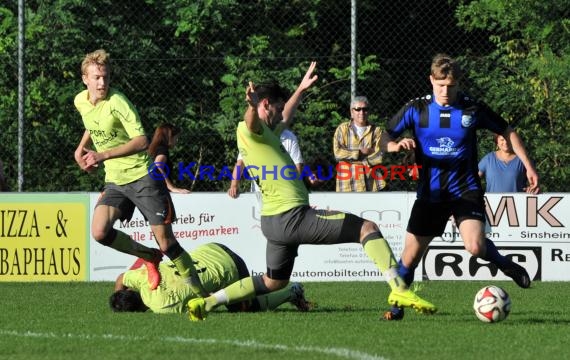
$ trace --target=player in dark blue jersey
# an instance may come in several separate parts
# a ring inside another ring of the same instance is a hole
[[[434,57],[431,68],[430,80],[433,88],[433,94],[410,101],[390,120],[383,143],[384,149],[391,152],[406,150],[413,150],[420,169],[417,196],[409,220],[404,248],[399,264],[399,275],[409,284],[413,281],[414,271],[432,239],[443,234],[449,216],[454,217],[466,250],[475,256],[493,263],[506,275],[510,277],[522,288],[529,288],[531,280],[525,269],[499,253],[491,240],[485,238],[484,228],[485,218],[483,191],[478,174],[477,129],[487,129],[510,140],[514,151],[525,165],[530,188],[538,187],[538,176],[519,136],[502,117],[483,104],[472,99],[459,90],[461,71],[456,61],[445,54],[439,54]],[[403,316],[403,309],[393,308],[383,316],[389,320],[400,320]],[[397,141],[406,130],[410,130],[414,138],[404,138]]]

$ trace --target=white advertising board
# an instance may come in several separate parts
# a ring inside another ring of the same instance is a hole
[[[490,226],[488,234],[503,254],[511,257],[525,267],[535,280],[570,280],[570,197],[566,194],[542,194],[534,197],[523,194],[491,194],[486,197],[488,218]],[[173,228],[181,245],[188,251],[205,242],[217,242],[227,245],[244,259],[253,275],[265,272],[265,240],[260,230],[259,203],[255,193],[242,194],[238,199],[233,199],[224,193],[194,193],[190,194],[172,194],[178,219]],[[409,213],[415,199],[415,193],[392,192],[380,193],[340,193],[319,192],[311,194],[311,206],[351,212],[377,223],[398,258],[402,249]],[[300,247],[292,278],[296,281],[360,281],[377,280],[380,274],[358,244],[340,244],[326,246],[304,245]],[[483,261],[474,258],[464,250],[459,234],[450,220],[442,237],[434,239],[416,273],[416,280],[476,280],[506,279],[502,273]],[[101,245],[91,239],[90,264],[90,280],[113,280],[134,262],[134,258]],[[130,222],[118,223],[114,226],[147,246],[157,247],[149,227],[137,210]],[[99,193],[91,195],[91,210],[95,206]]]

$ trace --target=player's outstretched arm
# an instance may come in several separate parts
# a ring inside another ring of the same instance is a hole
[[[313,74],[315,68],[317,63],[313,60],[299,85],[295,91],[286,103],[282,114],[283,116],[283,120],[289,127],[293,121],[296,110],[302,99],[303,92],[312,86],[318,78],[318,76]]]
[[[259,100],[257,93],[255,92],[255,88],[254,83],[250,81],[248,86],[246,89],[246,101],[248,105],[247,109],[244,115],[244,120],[246,125],[250,132],[258,134],[261,130],[261,126],[259,117],[257,111]]]

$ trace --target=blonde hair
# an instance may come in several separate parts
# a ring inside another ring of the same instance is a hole
[[[103,49],[99,49],[95,51],[87,54],[82,62],[81,67],[81,71],[84,76],[87,72],[87,67],[94,64],[98,66],[103,66],[107,67],[107,70],[110,71],[110,54]]]
[[[462,72],[458,63],[452,58],[446,54],[438,54],[433,57],[431,68],[431,74],[435,80],[443,80],[447,79],[456,80],[460,80],[462,76]]]

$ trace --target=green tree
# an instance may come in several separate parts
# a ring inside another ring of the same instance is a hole
[[[464,2],[458,6],[456,14],[460,25],[469,31],[480,29],[490,32],[489,39],[494,46],[489,52],[481,52],[475,48],[464,57],[469,69],[469,77],[477,89],[484,89],[480,96],[504,116],[522,135],[528,145],[531,157],[536,161],[539,173],[542,178],[542,189],[546,191],[568,191],[567,183],[570,178],[570,171],[567,166],[570,159],[570,135],[566,132],[570,110],[570,28],[570,21],[567,2],[562,0],[541,1],[531,0],[510,1],[506,0],[481,0]]]
[[[79,170],[73,159],[73,152],[84,130],[79,115],[73,106],[73,97],[85,87],[81,82],[80,63],[86,53],[102,47],[110,52],[113,60],[112,85],[125,93],[136,106],[149,136],[159,123],[169,121],[184,129],[178,146],[173,152],[173,162],[196,163],[194,173],[198,175],[199,165],[212,165],[217,169],[234,164],[236,154],[235,128],[244,111],[244,89],[248,81],[278,80],[290,91],[294,90],[311,60],[317,60],[319,80],[300,107],[293,130],[297,133],[307,163],[318,157],[333,164],[332,137],[336,126],[347,118],[350,98],[350,2],[343,0],[272,0],[260,1],[224,0],[143,0],[139,1],[25,0],[25,68],[26,74],[24,191],[96,191],[103,185],[102,172],[92,177]],[[548,190],[564,191],[563,185],[570,176],[564,166],[568,159],[568,135],[564,132],[568,107],[568,19],[564,1],[554,0],[544,4],[525,0],[512,4],[506,1],[435,1],[423,7],[412,1],[379,7],[377,0],[359,0],[359,35],[358,58],[358,92],[371,98],[375,110],[373,119],[379,126],[407,100],[429,89],[425,69],[435,49],[448,48],[455,55],[463,55],[475,90],[488,90],[481,97],[506,117],[526,138]],[[0,150],[12,188],[16,189],[17,157],[17,1],[8,1],[0,5]],[[228,182],[182,180],[180,185],[199,191],[226,190]],[[492,34],[485,43],[466,52],[467,44],[482,34]],[[436,13],[445,26],[433,26],[433,16],[424,14],[424,9]],[[456,19],[463,28],[456,27],[451,15],[457,3]]]
[[[221,164],[233,165],[237,155],[235,129],[243,115],[245,87],[249,80],[257,83],[276,78],[288,91],[293,91],[302,77],[310,61],[316,59],[318,63],[319,84],[306,95],[307,99],[297,113],[297,121],[293,129],[300,138],[303,153],[307,163],[317,157],[332,158],[332,135],[339,122],[338,110],[345,107],[350,95],[349,88],[350,71],[346,65],[340,70],[338,65],[348,63],[345,58],[340,61],[338,54],[340,47],[348,54],[350,34],[349,3],[340,1],[300,0],[295,1],[275,0],[261,2],[223,1],[177,1],[168,6],[176,9],[173,18],[167,21],[177,25],[176,36],[187,38],[193,53],[198,54],[207,59],[222,59],[221,68],[200,72],[203,93],[211,94],[205,98],[211,100],[217,97],[216,107],[208,116],[212,127],[221,137],[222,143],[217,146],[216,152],[219,158],[220,149],[224,150]],[[368,57],[362,61],[363,66],[360,72],[362,78],[378,68],[374,57]],[[338,16],[331,16],[331,9],[338,8],[341,3],[344,11],[334,11]],[[342,29],[338,33],[330,32],[330,28]],[[323,26],[322,16],[326,16],[327,27]],[[339,81],[344,87],[338,86]]]

